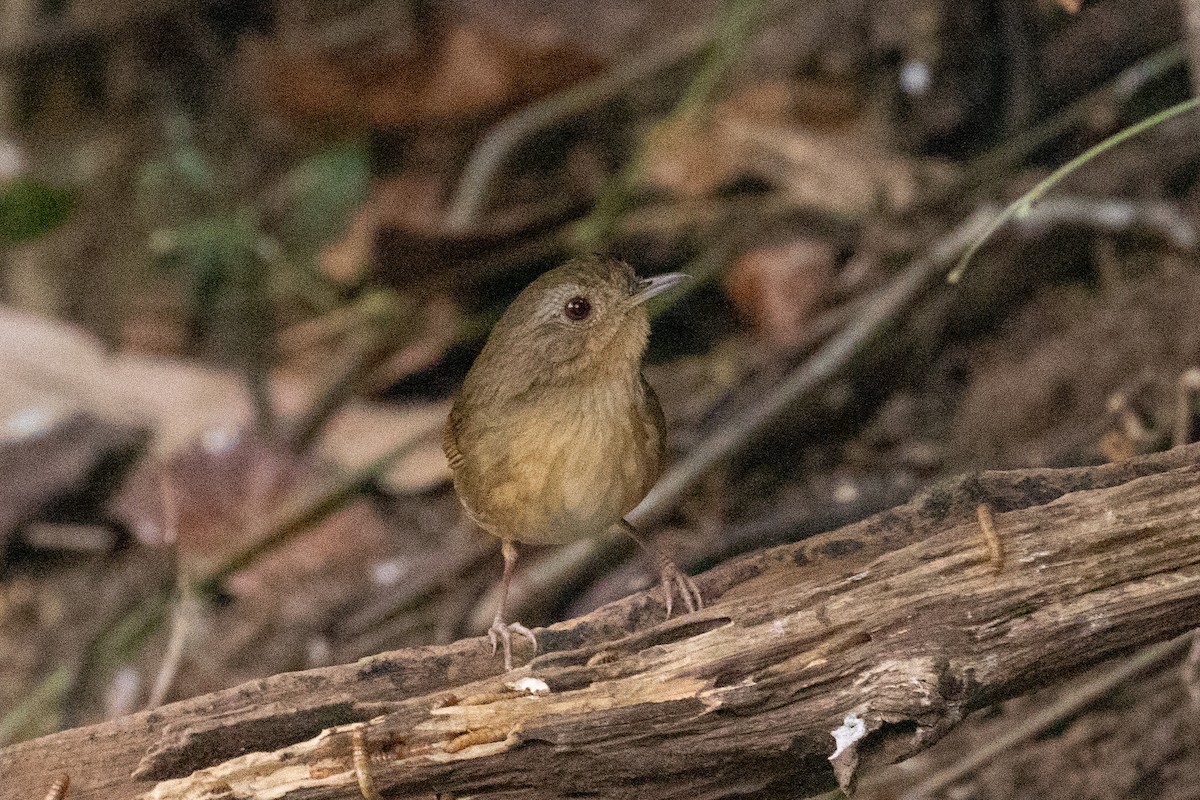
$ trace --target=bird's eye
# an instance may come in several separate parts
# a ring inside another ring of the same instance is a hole
[[[592,306],[590,302],[586,297],[580,296],[574,296],[564,303],[563,311],[564,315],[571,321],[579,322],[584,320],[591,314]]]

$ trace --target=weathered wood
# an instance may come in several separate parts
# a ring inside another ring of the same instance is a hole
[[[1050,682],[1117,653],[1200,626],[1200,448],[1190,447],[1120,465],[1064,470],[984,473],[933,489],[911,503],[832,533],[735,560],[698,578],[711,605],[701,612],[663,622],[657,593],[638,595],[539,632],[542,652],[526,666],[502,677],[483,639],[383,654],[349,665],[281,675],[148,712],[12,746],[0,752],[0,790],[5,798],[38,797],[61,772],[71,773],[71,798],[198,797],[360,798],[352,757],[353,730],[361,727],[371,756],[373,785],[386,797],[430,797],[434,791],[541,798],[570,795],[645,798],[767,796],[825,788],[833,781],[831,732],[853,711],[869,731],[852,755],[894,761],[930,744],[972,709]],[[987,502],[1005,556],[998,572],[974,510]],[[540,698],[506,694],[504,683],[528,675],[543,679],[552,691]]]

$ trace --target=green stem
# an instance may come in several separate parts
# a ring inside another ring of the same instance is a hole
[[[1034,187],[1005,208],[970,246],[947,276],[947,281],[953,284],[960,280],[974,254],[1004,224],[1014,218],[1027,216],[1031,211],[1033,204],[1070,174],[1091,160],[1131,138],[1170,119],[1193,110],[1200,105],[1200,96],[1174,105],[1112,135],[1057,169]]]
[[[641,139],[635,154],[602,188],[591,213],[575,226],[573,237],[575,251],[583,253],[603,251],[621,217],[632,204],[634,194],[647,160],[650,142],[654,140],[656,133],[671,125],[698,118],[709,111],[728,73],[741,55],[763,16],[764,3],[760,0],[726,0],[712,40],[707,44],[705,57],[684,94],[670,113],[656,123]]]
[[[306,451],[323,431],[326,424],[353,392],[362,379],[375,368],[406,331],[400,328],[409,321],[403,319],[402,298],[389,291],[378,290],[366,295],[356,304],[355,315],[362,317],[361,334],[345,361],[318,392],[317,397],[293,425],[287,440],[291,447],[298,452]]]
[[[15,707],[0,720],[0,747],[30,734],[39,735],[57,727],[54,723],[60,715],[62,703],[73,681],[74,671],[70,666],[62,665],[44,679]]]

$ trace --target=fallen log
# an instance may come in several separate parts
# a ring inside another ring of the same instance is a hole
[[[830,788],[872,762],[899,760],[931,744],[972,710],[1061,679],[1107,658],[1200,626],[1200,445],[1122,463],[1094,467],[978,473],[935,487],[903,506],[832,532],[730,561],[697,578],[709,604],[703,611],[664,621],[659,592],[643,593],[538,632],[539,653],[517,648],[518,669],[504,676],[483,639],[380,654],[353,664],[279,675],[150,711],[14,745],[0,751],[0,795],[16,798],[40,797],[62,772],[71,774],[71,800],[131,798],[327,798],[456,796],[690,798],[798,796]],[[523,677],[543,682],[545,694],[514,683]],[[833,762],[835,729],[845,746]]]

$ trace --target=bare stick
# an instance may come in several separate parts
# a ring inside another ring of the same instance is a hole
[[[200,610],[199,602],[188,581],[181,579],[179,583],[179,594],[175,602],[171,619],[171,629],[161,665],[145,707],[152,709],[161,705],[169,692],[177,675],[188,636],[193,622]]]
[[[987,226],[990,214],[981,209],[940,240],[924,255],[915,259],[894,281],[874,294],[863,310],[842,332],[828,341],[784,380],[776,389],[701,442],[658,481],[647,496],[627,517],[634,526],[643,527],[668,510],[700,476],[744,445],[798,399],[837,374],[868,341],[901,314],[921,292],[939,278],[946,265],[951,264]]]
[[[1189,443],[1192,432],[1192,425],[1197,406],[1196,401],[1197,396],[1200,392],[1200,370],[1194,367],[1184,371],[1178,380],[1175,417],[1172,441],[1173,446],[1181,446]]]

